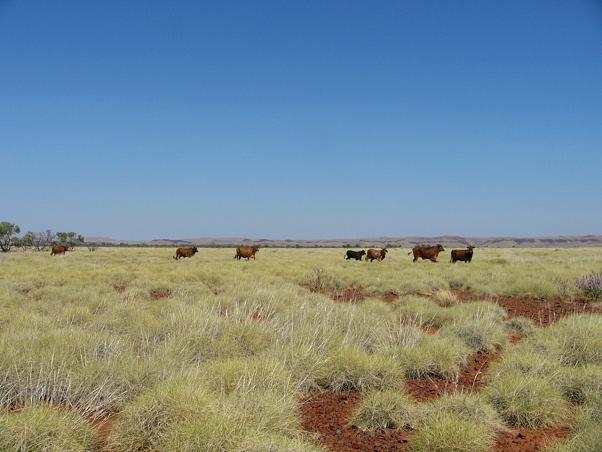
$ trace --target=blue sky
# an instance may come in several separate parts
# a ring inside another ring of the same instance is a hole
[[[602,233],[602,3],[594,0],[472,1],[222,1],[60,1],[0,0],[0,143],[2,204],[0,215],[27,230],[75,230],[84,234],[130,239],[242,236],[261,238],[317,238],[454,234],[523,236]]]

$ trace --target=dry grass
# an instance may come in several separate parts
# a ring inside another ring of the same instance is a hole
[[[24,252],[3,254],[0,275],[0,406],[56,406],[67,407],[78,417],[60,420],[71,424],[66,430],[78,432],[79,415],[94,418],[120,412],[111,440],[115,450],[169,449],[188,450],[316,450],[301,438],[295,403],[300,394],[314,390],[398,391],[407,377],[435,375],[454,379],[471,351],[489,351],[505,346],[505,333],[531,329],[526,323],[508,322],[502,309],[489,303],[458,304],[449,288],[460,288],[478,293],[556,297],[574,289],[557,281],[573,280],[600,267],[602,252],[596,249],[544,250],[479,249],[471,265],[412,264],[405,250],[393,249],[379,265],[344,261],[341,249],[286,250],[265,248],[252,263],[235,261],[229,249],[201,249],[195,258],[174,262],[172,249],[98,249],[95,253],[77,252],[53,259],[47,254]],[[503,376],[515,371],[525,379],[533,378],[536,369],[523,369],[531,359],[507,361],[508,369],[498,368],[502,384],[489,380],[488,395],[504,419],[513,424],[538,425],[551,423],[563,413],[556,403],[559,395],[579,402],[585,411],[595,404],[597,390],[588,366],[600,366],[602,346],[599,321],[586,316],[563,320],[546,331],[532,333],[511,354],[538,357],[547,355],[553,369],[584,368],[570,379],[559,369],[558,379],[539,384],[527,382],[532,395],[525,395]],[[431,447],[439,437],[443,445],[481,448],[489,442],[487,428],[452,411],[426,423],[415,447]],[[335,303],[320,291],[359,287],[376,298],[355,304]],[[388,305],[377,300],[376,295],[389,291],[401,294],[400,299]],[[552,413],[542,415],[530,409],[551,400]],[[513,411],[504,404],[517,398],[531,404]],[[457,427],[466,429],[443,442],[442,435]],[[435,336],[424,334],[419,327],[442,327]],[[473,435],[484,433],[487,441],[474,443]],[[415,294],[435,294],[435,301]]]

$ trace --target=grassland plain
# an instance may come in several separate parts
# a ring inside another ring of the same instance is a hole
[[[272,451],[361,450],[364,445],[384,441],[381,450],[477,450],[500,449],[500,435],[561,427],[567,439],[552,445],[560,450],[602,450],[598,418],[602,399],[602,318],[597,314],[574,314],[544,329],[524,318],[509,319],[505,309],[489,302],[495,296],[572,300],[580,296],[575,279],[602,268],[602,249],[478,249],[472,264],[449,264],[449,253],[442,253],[439,263],[412,263],[406,249],[392,249],[383,262],[344,261],[344,249],[261,249],[255,262],[235,261],[231,249],[202,249],[193,259],[172,260],[173,250],[161,248],[99,249],[93,253],[83,249],[58,257],[28,251],[0,254],[0,443],[2,450],[225,451]],[[356,394],[339,398],[349,405],[348,415],[332,438],[309,424],[304,402],[323,393]],[[408,384],[421,383],[447,381],[452,391],[434,402],[409,400]],[[461,375],[478,357],[495,357],[496,361],[485,374],[483,388]],[[352,288],[351,303],[336,303],[331,299]],[[461,303],[468,292],[476,301]]]

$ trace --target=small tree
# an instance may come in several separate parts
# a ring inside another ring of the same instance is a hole
[[[34,242],[36,238],[35,232],[27,231],[20,240],[20,246],[25,250],[34,246]]]
[[[45,251],[52,243],[55,239],[55,234],[50,230],[46,230],[46,231],[38,233],[35,238],[33,242],[33,246],[36,251]]]
[[[75,233],[77,232],[57,232],[56,235],[58,241],[71,247],[77,246],[79,245],[83,245],[84,241],[84,237]]]
[[[16,235],[20,233],[20,228],[18,225],[5,221],[0,222],[0,250],[3,252],[8,252],[14,245],[17,238]]]

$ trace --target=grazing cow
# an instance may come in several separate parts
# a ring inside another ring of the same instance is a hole
[[[53,245],[51,249],[51,256],[57,255],[60,254],[64,255],[66,251],[69,251],[69,247],[65,245]]]
[[[454,263],[457,261],[461,261],[465,262],[470,263],[472,259],[474,246],[468,246],[467,249],[455,249],[451,251],[451,258],[449,262]]]
[[[442,245],[439,244],[435,246],[415,246],[408,254],[408,255],[413,253],[413,262],[417,262],[418,258],[431,260],[433,262],[437,262],[437,257],[440,252],[445,251]]]
[[[190,257],[194,256],[198,251],[197,247],[181,247],[176,249],[176,254],[173,258],[177,260],[183,257],[189,258]]]
[[[234,257],[235,259],[240,260],[241,258],[245,258],[250,261],[250,258],[256,259],[255,254],[259,251],[259,247],[253,246],[254,247],[248,246],[241,246],[237,248],[236,249],[236,254]]]
[[[348,250],[346,253],[345,259],[348,260],[353,259],[361,261],[362,260],[362,256],[366,255],[366,251],[364,250],[358,251]]]
[[[381,261],[385,258],[386,254],[389,251],[385,248],[381,248],[383,249],[369,249],[367,253],[366,260],[371,262],[376,259],[377,261]]]

